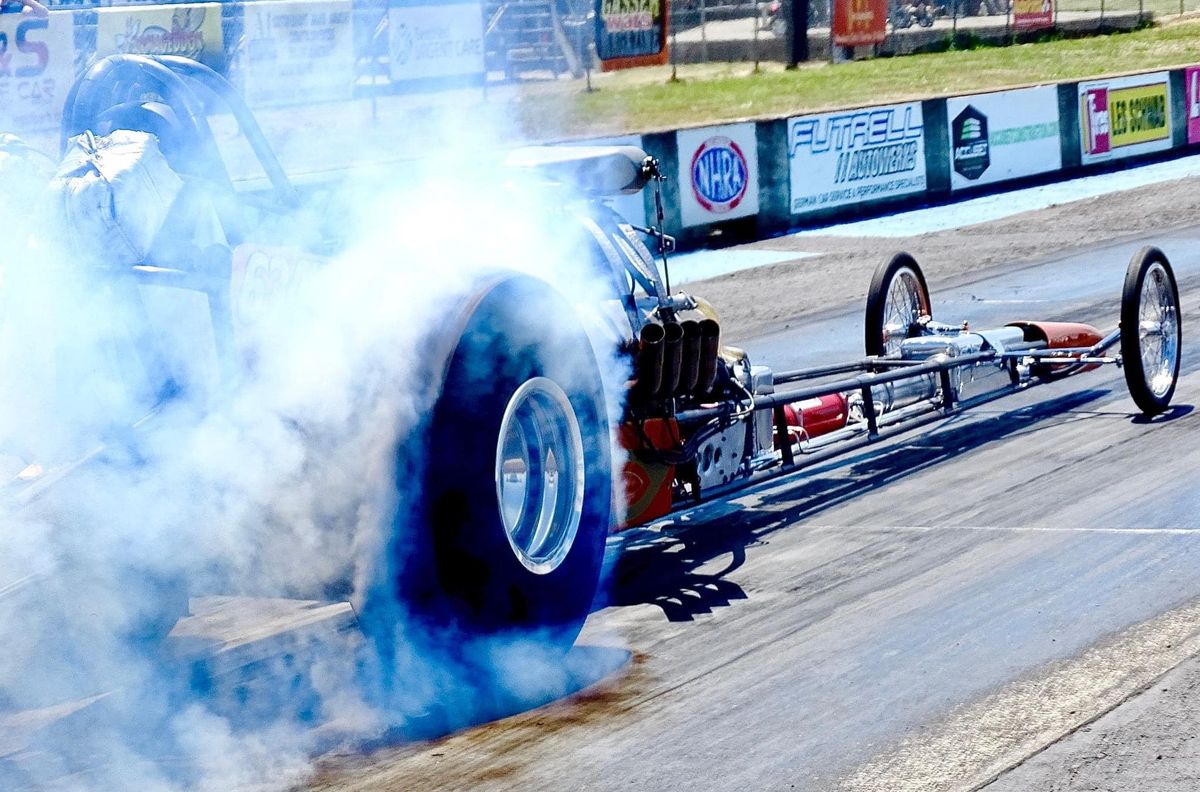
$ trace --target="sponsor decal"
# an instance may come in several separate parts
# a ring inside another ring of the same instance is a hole
[[[1053,139],[1057,142],[1059,131],[1058,121],[1042,123],[1028,124],[995,131],[991,133],[991,146],[996,147]],[[1056,164],[1051,170],[1059,168]]]
[[[952,120],[952,161],[954,170],[967,179],[976,180],[986,171],[990,163],[989,150],[988,122],[986,116],[972,105],[969,105]]]
[[[231,306],[235,329],[241,331],[259,323],[273,310],[295,298],[306,279],[319,269],[323,260],[299,249],[271,247],[251,244],[237,246],[233,253],[230,286]]]
[[[206,10],[198,7],[182,7],[173,11],[168,27],[151,24],[143,25],[143,20],[135,16],[127,16],[125,32],[116,34],[114,41],[116,50],[121,53],[152,55],[171,55],[197,59],[205,47],[203,28]]]
[[[70,88],[74,75],[73,21],[71,12],[55,12],[44,18],[21,14],[0,14],[0,131],[23,133],[58,128],[66,93]]]
[[[1054,22],[1053,15],[1053,0],[1013,0],[1012,10],[1014,27],[1021,30],[1026,30],[1053,26]]]
[[[901,105],[789,119],[788,136],[791,183],[791,208],[793,213],[802,213],[835,206],[923,191],[925,187],[925,161],[923,143],[923,121],[919,102]]]
[[[1106,87],[1086,90],[1081,108],[1082,120],[1082,141],[1085,151],[1089,154],[1107,153],[1111,150],[1109,114],[1108,105],[1108,92]]]
[[[215,3],[170,6],[100,8],[97,12],[97,32],[96,59],[113,54],[138,54],[156,56],[180,56],[199,61],[219,70],[224,69],[225,61],[221,23],[221,6]]]
[[[749,170],[747,161],[739,146],[729,138],[722,136],[714,136],[704,141],[696,150],[692,157],[690,170],[692,188],[697,202],[708,211],[720,214],[728,213],[738,206],[746,194]]]
[[[401,22],[394,33],[392,57],[395,62],[401,65],[407,65],[412,61],[415,45],[413,30],[408,24]]]
[[[1108,99],[1110,122],[1110,139],[1112,148],[1116,148],[1169,138],[1168,87],[1165,82],[1161,83],[1110,90]]]
[[[758,150],[757,128],[754,123],[745,122],[711,127],[680,130],[675,134],[678,153],[676,174],[681,224],[685,227],[713,224],[755,215],[759,211]]]
[[[882,43],[887,37],[887,0],[834,0],[832,33],[834,44],[840,46],[861,46]]]
[[[663,0],[596,0],[596,51],[606,70],[656,62],[666,54],[666,14]]]
[[[1154,75],[1138,75],[1110,80],[1104,83],[1080,86],[1081,147],[1085,163],[1112,156],[1124,156],[1169,148],[1171,139],[1169,89],[1166,74]]]
[[[1200,66],[1194,66],[1186,69],[1185,76],[1187,119],[1187,143],[1200,143]]]

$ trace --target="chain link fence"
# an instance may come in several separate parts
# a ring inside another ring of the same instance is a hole
[[[1133,29],[1154,18],[1200,12],[1200,0],[1046,0],[1052,10],[1052,26],[1023,31],[1014,23],[1013,0],[888,0],[887,40],[873,48],[875,54],[899,54],[944,48],[953,40],[967,45],[977,40],[999,43],[1050,34],[1081,35],[1093,32]],[[484,56],[488,82],[582,76],[597,63],[595,50],[596,0],[481,0]],[[669,51],[672,64],[716,62],[789,62],[791,0],[662,0],[669,4]],[[354,48],[359,64],[360,81],[386,83],[387,54],[387,0],[352,0]],[[857,54],[832,45],[833,0],[808,0],[808,55],[811,60],[851,58]],[[95,10],[115,3],[145,5],[151,0],[40,0],[50,8],[80,11],[75,32],[83,52],[95,29]],[[231,58],[240,50],[242,33],[238,14],[223,13],[224,45]],[[154,5],[168,5],[181,0],[152,0]]]
[[[1052,26],[1021,31],[1014,22],[1012,5],[1009,0],[890,0],[886,40],[876,48],[879,54],[897,54],[945,47],[950,40],[987,40],[999,43],[1019,37],[1134,29],[1154,18],[1200,10],[1200,0],[1058,0],[1052,7]],[[785,61],[789,59],[788,41],[791,12],[786,0],[670,0],[673,61],[680,64],[725,61]],[[807,19],[810,59],[847,57],[831,44],[832,0],[810,0]]]

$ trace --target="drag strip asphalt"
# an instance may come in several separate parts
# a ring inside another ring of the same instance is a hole
[[[1200,463],[1195,405],[1199,397],[1200,227],[1156,237],[1178,268],[1184,312],[1184,367],[1171,414],[1148,423],[1137,415],[1119,370],[1108,368],[1039,387],[824,463],[628,538],[614,570],[606,604],[591,617],[572,659],[629,657],[629,661],[577,696],[432,741],[326,756],[311,790],[611,790],[963,790],[975,788],[1121,702],[1200,648],[1200,503],[1193,472]],[[936,318],[979,326],[1014,318],[1074,319],[1115,326],[1125,265],[1144,240],[1126,240],[939,287],[938,272],[928,271]],[[861,308],[856,305],[799,328],[741,341],[753,357],[779,369],[857,356],[861,348]]]

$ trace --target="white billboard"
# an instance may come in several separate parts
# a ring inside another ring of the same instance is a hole
[[[63,106],[74,77],[74,28],[72,11],[53,11],[45,19],[26,14],[0,14],[0,41],[6,45],[0,52],[0,131],[19,134],[57,129],[60,125]]]
[[[960,189],[1054,171],[1061,169],[1061,153],[1058,94],[1056,85],[947,99],[951,178],[951,189]]]
[[[740,123],[698,129],[680,130],[677,134],[679,168],[678,179],[682,225],[688,227],[715,223],[757,214],[759,208],[758,193],[758,167],[756,125],[752,123]]]
[[[790,176],[790,205],[792,214],[804,214],[862,202],[923,192],[927,188],[922,107],[919,102],[789,118],[787,140]]]
[[[253,106],[278,106],[347,99],[352,96],[355,77],[351,0],[269,0],[244,4],[245,45],[242,52],[240,76],[247,103]]]
[[[399,83],[422,83],[482,81],[484,74],[483,23],[482,8],[480,2],[448,2],[440,4],[415,4],[393,5],[389,8],[389,46],[392,81]]]

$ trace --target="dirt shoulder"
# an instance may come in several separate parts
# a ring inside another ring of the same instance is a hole
[[[1065,737],[983,788],[982,792],[1005,792],[1085,790],[1152,790],[1156,792],[1190,792],[1196,789],[1200,778],[1200,727],[1196,715],[1200,705],[1200,658],[1193,657],[1157,680],[1146,690],[1092,723]]]
[[[1118,239],[1200,222],[1199,178],[1186,178],[1054,206],[968,227],[908,237],[785,236],[745,245],[739,249],[790,251],[813,254],[808,257],[742,271],[690,284],[686,290],[712,302],[720,312],[728,338],[739,339],[774,330],[802,317],[864,301],[871,274],[880,260],[901,249],[915,255],[932,282],[944,283],[955,278],[1007,265],[1019,266],[1102,242],[1108,246]]]

